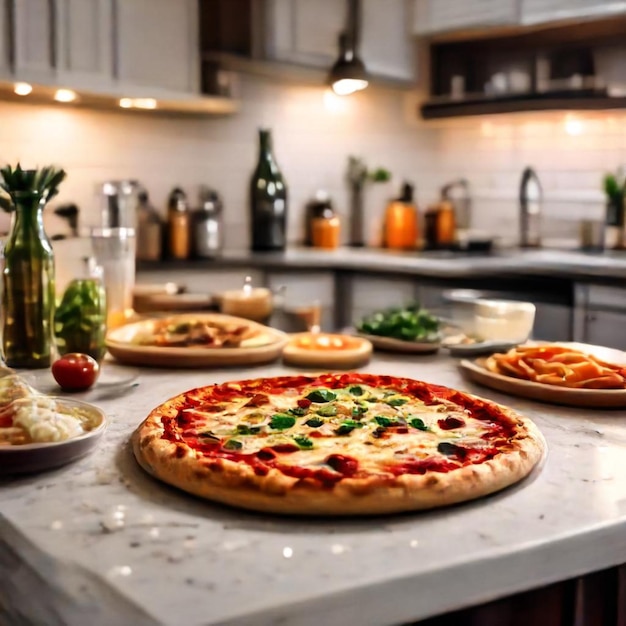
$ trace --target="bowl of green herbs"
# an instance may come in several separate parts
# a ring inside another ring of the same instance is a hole
[[[358,323],[356,329],[358,334],[365,337],[371,341],[375,348],[398,352],[429,353],[436,352],[441,344],[442,335],[441,330],[442,324],[439,318],[418,304],[414,303],[405,307],[390,308],[367,315]]]

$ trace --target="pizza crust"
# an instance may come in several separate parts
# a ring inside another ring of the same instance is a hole
[[[445,506],[481,497],[501,490],[525,478],[540,461],[547,448],[542,435],[533,422],[508,408],[484,399],[518,423],[518,434],[511,439],[513,449],[479,464],[467,465],[448,472],[429,472],[423,475],[407,474],[396,477],[372,476],[364,479],[344,478],[331,488],[322,487],[316,480],[290,477],[273,468],[264,476],[257,476],[251,466],[223,459],[206,459],[183,443],[174,443],[162,438],[161,417],[169,412],[162,407],[155,409],[133,434],[132,440],[134,453],[140,465],[149,473],[159,479],[194,495],[241,508],[278,514],[340,516],[388,514]],[[176,414],[175,398],[168,405]]]

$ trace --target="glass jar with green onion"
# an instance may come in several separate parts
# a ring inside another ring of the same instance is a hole
[[[60,355],[77,352],[89,355],[99,362],[103,359],[106,352],[105,342],[107,313],[105,288],[102,278],[102,268],[96,264],[94,259],[84,259],[84,268],[81,276],[72,280],[67,287],[60,302],[57,307],[54,318],[54,329],[57,347]]]

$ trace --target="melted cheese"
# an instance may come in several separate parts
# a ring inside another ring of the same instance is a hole
[[[358,385],[365,391],[361,396],[352,395],[348,390],[332,390],[337,395],[336,400],[323,403],[312,403],[304,416],[291,415],[295,421],[293,426],[280,430],[271,428],[272,417],[277,413],[284,414],[298,406],[297,401],[307,395],[313,388],[292,395],[281,394],[269,396],[269,402],[259,407],[245,407],[246,399],[237,401],[222,412],[210,413],[189,409],[195,419],[198,434],[207,431],[221,439],[224,446],[229,447],[228,441],[240,454],[254,454],[265,448],[286,444],[300,446],[298,451],[281,455],[281,463],[311,468],[324,466],[330,454],[340,454],[358,458],[360,469],[371,472],[381,471],[381,466],[396,462],[414,462],[434,455],[443,456],[437,450],[438,445],[445,441],[453,443],[462,440],[462,444],[476,449],[490,445],[480,436],[489,431],[489,425],[471,418],[463,409],[449,402],[427,406],[419,400],[398,394],[384,398],[390,391]],[[408,426],[408,433],[381,430],[375,416],[400,421]],[[438,421],[452,416],[463,421],[463,426],[449,430],[440,428]],[[360,425],[346,434],[338,434],[337,430],[347,421]],[[419,418],[428,430],[422,430],[410,426],[410,419]],[[315,429],[305,423],[312,418],[318,418],[325,423]],[[353,417],[352,410],[358,406],[367,407],[364,415]],[[336,410],[336,415],[324,416],[331,404]],[[300,438],[304,438],[312,447],[303,447]],[[389,399],[398,401],[398,407],[388,404]],[[242,429],[253,428],[251,433],[240,433]],[[377,437],[377,428],[384,436]]]

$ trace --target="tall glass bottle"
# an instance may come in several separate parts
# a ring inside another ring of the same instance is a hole
[[[286,246],[287,212],[287,189],[279,168],[273,156],[272,150],[271,131],[267,129],[259,129],[260,150],[258,163],[252,177],[250,187],[250,210],[252,251],[277,251],[284,250]]]
[[[12,215],[11,229],[4,251],[4,259],[2,301],[2,347],[4,360],[8,366],[19,368],[42,368],[50,366],[55,293],[53,249],[43,227],[43,209],[48,197],[47,192],[21,191],[10,194],[15,209]]]

